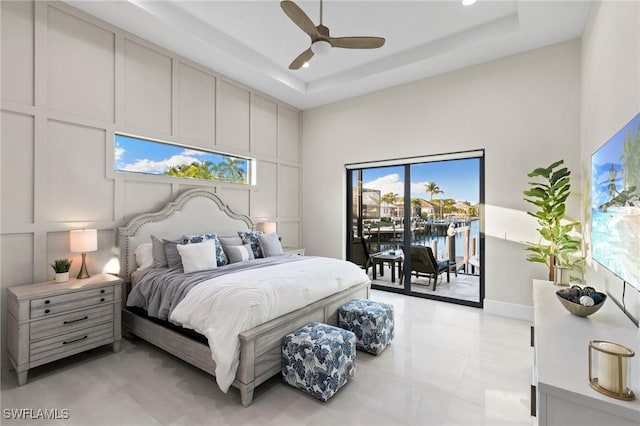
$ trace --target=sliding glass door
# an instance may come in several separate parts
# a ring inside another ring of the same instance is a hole
[[[384,165],[347,165],[349,208],[346,214],[351,231],[347,236],[348,259],[366,269],[375,288],[480,307],[484,296],[484,284],[482,263],[484,246],[480,223],[483,199],[483,151],[477,151],[472,155],[451,155],[444,157],[396,160]]]

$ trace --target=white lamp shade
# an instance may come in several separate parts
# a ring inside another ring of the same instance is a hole
[[[74,230],[70,231],[70,252],[89,252],[97,250],[97,229],[84,229],[82,230]]]
[[[328,54],[332,47],[330,43],[324,40],[317,40],[311,45],[311,49],[313,53],[320,56]]]
[[[274,222],[261,222],[256,225],[256,230],[261,231],[267,234],[276,232],[276,223]]]

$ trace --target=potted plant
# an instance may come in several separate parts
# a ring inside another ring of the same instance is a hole
[[[69,280],[69,272],[72,260],[66,259],[59,259],[54,261],[54,263],[50,265],[54,269],[55,273],[55,282],[65,282]]]
[[[568,256],[580,250],[581,240],[571,235],[571,231],[579,228],[580,222],[564,220],[566,209],[566,201],[570,193],[570,172],[567,168],[562,166],[565,161],[559,160],[544,168],[537,168],[526,176],[533,178],[541,178],[539,182],[529,182],[530,189],[523,192],[525,196],[524,200],[536,206],[538,211],[526,212],[536,219],[539,225],[540,240],[536,243],[526,242],[529,254],[526,259],[532,262],[545,263],[549,268],[549,280],[554,281],[556,267],[567,268],[580,267],[582,259],[572,259]]]

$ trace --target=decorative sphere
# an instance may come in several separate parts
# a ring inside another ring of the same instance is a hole
[[[595,303],[593,299],[591,297],[587,296],[581,296],[579,300],[581,305],[586,306],[593,306]]]
[[[595,304],[600,304],[604,299],[604,297],[602,293],[596,292],[589,296],[593,299],[593,300]]]
[[[565,294],[570,297],[573,297],[580,296],[580,290],[578,290],[572,287],[565,290],[564,293]]]

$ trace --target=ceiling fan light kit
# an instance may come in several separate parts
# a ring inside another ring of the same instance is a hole
[[[299,69],[309,62],[314,55],[326,55],[332,47],[351,49],[372,49],[381,47],[385,44],[385,39],[381,37],[360,36],[352,37],[331,37],[329,33],[329,28],[323,25],[322,20],[322,15],[323,7],[322,0],[320,0],[320,24],[315,26],[311,20],[300,7],[290,0],[283,0],[280,4],[286,15],[301,29],[311,38],[311,46],[292,61],[288,68],[294,70]]]
[[[328,54],[331,48],[332,47],[330,43],[324,40],[316,40],[311,46],[311,50],[312,50],[314,54],[321,56]]]

